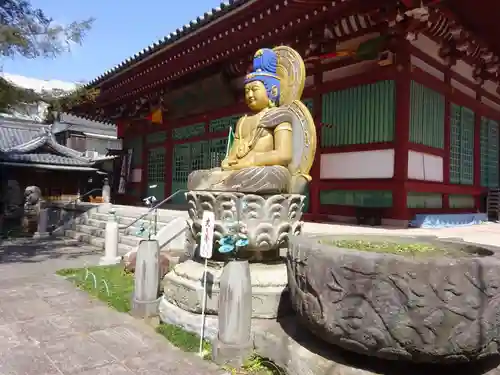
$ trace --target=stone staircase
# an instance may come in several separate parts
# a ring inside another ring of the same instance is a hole
[[[148,209],[145,207],[121,206],[114,205],[116,219],[120,227],[131,226],[125,229],[120,230],[118,249],[119,255],[123,255],[131,251],[136,249],[140,241],[148,237],[147,231],[150,226],[150,222],[148,216],[134,223],[137,218],[146,213]],[[105,243],[105,234],[106,222],[111,219],[109,211],[109,207],[105,209],[100,207],[80,216],[73,224],[70,229],[64,230],[64,236],[93,246],[104,251]],[[166,210],[158,209],[157,232],[158,232],[178,217],[185,217],[187,213],[180,211]],[[147,230],[141,234],[140,232],[142,225]]]

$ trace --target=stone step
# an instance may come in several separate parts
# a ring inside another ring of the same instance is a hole
[[[105,229],[107,221],[103,220],[99,220],[90,218],[91,219],[86,219],[76,224],[82,224],[101,229]],[[137,223],[132,226],[128,228],[120,230],[120,232],[126,235],[138,236],[137,235],[137,234],[141,228],[140,223]],[[168,224],[161,223],[157,223],[157,231],[158,231],[162,228]],[[144,228],[148,229],[149,223],[144,225]]]
[[[142,223],[145,227],[149,227],[149,219],[141,219],[134,223],[136,218],[117,216],[116,218],[118,223],[122,226],[129,225],[133,223],[133,226],[139,228]],[[91,213],[90,218],[95,220],[104,221],[104,222],[109,221],[110,215],[102,213]],[[175,218],[173,217],[169,217],[168,220],[164,216],[163,220],[158,220],[157,223],[158,227],[162,227]]]
[[[113,206],[113,208],[117,217],[126,218],[130,218],[135,219],[148,212],[149,208],[145,207],[117,206]],[[187,211],[183,211],[169,210],[158,209],[157,212],[158,221],[162,222],[166,222],[170,221],[174,217],[184,216],[187,218],[188,216]],[[149,215],[153,216],[153,213],[149,213]],[[101,213],[101,211],[98,212]]]
[[[105,238],[105,229],[95,227],[83,224],[77,224],[74,229],[78,232],[100,238]],[[141,240],[146,238],[146,236],[142,237],[134,235],[130,235],[119,233],[119,242],[134,247],[138,245]]]
[[[105,246],[105,239],[101,237],[97,237],[84,233],[74,230],[65,230],[65,236],[78,241],[79,242],[85,243],[102,250],[104,250]],[[136,246],[132,246],[121,242],[118,245],[118,251],[119,255],[123,255],[131,251],[135,250]]]

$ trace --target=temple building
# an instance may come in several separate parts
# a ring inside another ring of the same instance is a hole
[[[500,93],[499,86],[500,46],[496,16],[500,13],[500,3],[486,4],[486,0],[467,1],[393,0],[360,1],[356,0],[235,0],[224,3],[166,36],[90,82],[88,87],[101,91],[96,101],[71,109],[76,115],[117,124],[118,134],[129,157],[123,164],[124,187],[121,192],[131,204],[148,194],[161,199],[186,186],[188,174],[194,170],[219,166],[225,155],[228,130],[245,111],[243,81],[256,49],[284,44],[298,50],[305,60],[308,77],[303,97],[315,120],[319,144],[309,188],[305,219],[379,222],[396,225],[435,226],[470,224],[484,220],[483,194],[499,185],[499,147]],[[182,203],[183,197],[177,196],[174,203]]]
[[[0,119],[0,179],[2,191],[6,191],[8,186],[15,185],[21,194],[27,186],[39,186],[44,200],[55,201],[71,201],[88,191],[89,179],[101,180],[108,174],[102,170],[102,164],[106,158],[96,159],[86,157],[83,153],[60,144],[56,140],[49,126],[27,121]],[[101,193],[97,191],[94,195],[101,197]],[[102,180],[97,186],[102,188]]]

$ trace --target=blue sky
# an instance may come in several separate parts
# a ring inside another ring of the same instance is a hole
[[[88,81],[96,77],[150,44],[213,8],[219,6],[221,0],[185,0],[181,1],[157,0],[45,0],[31,0],[33,5],[44,10],[46,14],[59,23],[66,23],[91,17],[96,19],[93,27],[82,46],[76,46],[70,54],[66,54],[55,59],[44,59],[28,60],[20,58],[3,61],[3,71],[12,74],[17,74],[40,79],[56,79],[66,81]]]

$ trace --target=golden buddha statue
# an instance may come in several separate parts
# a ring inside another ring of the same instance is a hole
[[[290,193],[302,193],[306,185],[312,179],[309,175],[316,149],[316,132],[313,120],[309,111],[300,100],[306,78],[304,61],[296,51],[286,46],[282,46],[272,49],[259,49],[254,56],[253,71],[245,77],[245,100],[252,114],[243,116],[236,125],[234,142],[220,168],[194,171],[188,177],[188,190],[198,190],[225,191],[267,194]]]

